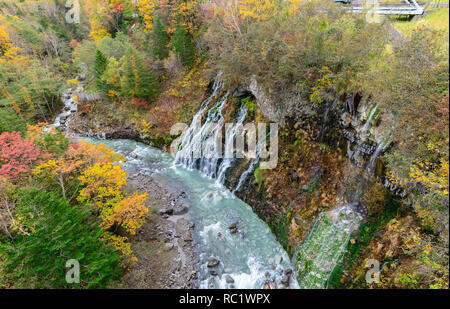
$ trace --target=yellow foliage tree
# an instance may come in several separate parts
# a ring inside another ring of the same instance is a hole
[[[146,33],[150,33],[152,31],[153,15],[156,5],[156,1],[154,0],[141,0],[137,1],[137,6],[139,14],[143,19],[145,27],[144,30]]]
[[[148,213],[148,208],[144,204],[147,198],[147,193],[139,194],[135,192],[131,195],[126,197],[115,206],[112,211],[112,215],[108,216],[104,221],[104,228],[106,229],[116,224],[132,235],[135,235],[137,229],[142,226]]]
[[[0,25],[0,54],[4,54],[10,47],[11,45],[8,34],[5,27]]]
[[[127,264],[133,264],[137,262],[138,261],[136,257],[134,255],[131,248],[131,243],[128,242],[128,238],[124,236],[116,235],[110,232],[104,232],[101,238],[104,241],[113,247],[115,251],[116,251],[121,255],[124,257],[125,263],[122,263],[124,267]]]
[[[123,197],[121,190],[122,186],[126,185],[127,182],[126,177],[126,173],[121,166],[108,162],[98,162],[84,170],[79,178],[81,185],[85,186],[80,192],[78,199],[81,202],[93,203],[100,211],[101,218],[105,218],[112,214],[112,209]]]
[[[250,18],[260,20],[264,20],[273,15],[276,9],[276,5],[275,0],[238,0],[239,11],[241,15],[245,18]]]

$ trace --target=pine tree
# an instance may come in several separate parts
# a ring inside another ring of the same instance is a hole
[[[190,67],[193,65],[195,52],[194,47],[191,36],[187,32],[182,24],[179,21],[176,26],[176,29],[172,38],[172,45],[176,53],[179,57],[183,65]]]
[[[132,97],[142,98],[150,102],[153,101],[157,93],[158,85],[152,72],[145,67],[144,62],[140,54],[134,49],[130,48],[122,59],[123,63],[122,68],[123,72],[122,81],[122,90],[124,95]]]
[[[4,264],[10,281],[15,282],[21,280],[38,288],[67,288],[74,287],[101,288],[106,286],[108,282],[119,278],[122,271],[118,264],[119,257],[112,248],[102,242],[101,238],[103,231],[93,219],[87,209],[81,209],[76,205],[71,205],[57,194],[36,188],[24,189],[19,192],[20,202],[16,209],[17,216],[23,219],[19,223],[23,232],[19,233],[13,243],[10,243],[0,246],[0,251],[5,258]],[[66,262],[71,259],[78,260],[80,267],[80,283],[67,283],[66,278]]]
[[[164,26],[161,22],[160,17],[156,16],[153,21],[153,53],[155,57],[159,59],[163,59],[168,57],[168,53],[167,46],[169,42],[169,41],[166,30]]]
[[[99,50],[97,48],[96,52],[94,68],[94,72],[96,80],[97,87],[101,90],[105,92],[107,92],[107,88],[106,84],[102,81],[102,76],[106,69],[107,68],[108,60],[104,54]]]

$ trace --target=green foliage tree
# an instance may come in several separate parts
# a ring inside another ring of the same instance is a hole
[[[125,56],[120,60],[123,62],[122,67],[122,72],[123,72],[121,80],[122,91],[124,95],[131,97],[135,97],[144,99],[148,101],[153,101],[158,91],[158,85],[153,74],[145,65],[142,56],[134,49],[130,48]]]
[[[7,242],[0,247],[1,251],[5,254],[4,268],[5,274],[11,282],[22,282],[26,286],[31,285],[38,288],[104,288],[110,280],[118,279],[122,271],[118,265],[119,257],[111,248],[99,240],[103,232],[96,222],[91,220],[89,210],[82,210],[76,206],[70,204],[65,200],[54,193],[36,188],[19,190],[20,203],[16,207],[16,212],[20,229],[14,242]],[[66,262],[71,259],[76,259],[80,265],[80,283],[66,283]]]
[[[167,58],[168,56],[168,51],[167,46],[169,42],[169,38],[168,38],[166,29],[158,16],[156,16],[153,21],[153,54],[156,58],[161,59]]]
[[[194,61],[195,51],[191,36],[187,32],[181,23],[177,22],[176,29],[173,35],[172,40],[172,45],[176,53],[179,57],[183,65],[190,67],[193,65]]]
[[[0,109],[0,133],[6,131],[10,132],[17,131],[24,133],[26,128],[26,121],[15,114],[14,111],[7,109]]]
[[[102,76],[106,69],[108,64],[108,60],[104,54],[101,51],[97,49],[96,52],[94,68],[94,72],[96,80],[97,87],[101,90],[105,92],[107,91],[107,87],[106,86],[102,80]]]

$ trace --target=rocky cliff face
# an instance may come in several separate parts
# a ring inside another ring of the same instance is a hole
[[[235,193],[252,206],[257,213],[270,225],[287,249],[291,251],[302,241],[318,213],[338,206],[345,203],[352,203],[361,199],[367,201],[360,206],[367,209],[377,208],[369,202],[370,195],[377,194],[368,190],[377,180],[381,185],[376,187],[388,195],[388,190],[383,188],[382,184],[389,187],[384,178],[382,165],[378,159],[389,148],[393,121],[389,115],[385,115],[374,101],[362,98],[359,94],[351,94],[344,98],[339,98],[322,104],[318,111],[313,111],[312,106],[303,100],[296,94],[278,94],[257,82],[257,77],[251,77],[247,85],[242,85],[233,92],[233,96],[242,97],[252,95],[256,100],[259,115],[266,121],[278,123],[280,129],[279,140],[279,165],[273,170],[260,171],[259,175],[251,173],[242,188]],[[238,179],[250,162],[242,162],[234,167],[227,176],[226,185],[231,189],[235,188]],[[395,193],[399,193],[397,188],[391,188]]]

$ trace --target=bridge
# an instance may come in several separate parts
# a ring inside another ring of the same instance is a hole
[[[369,12],[373,14],[390,15],[406,15],[410,16],[415,15],[421,15],[424,13],[424,9],[418,4],[416,0],[403,0],[405,3],[379,3],[375,0],[368,1],[368,5],[361,1],[349,0],[334,0],[334,2],[339,2],[352,7],[347,11],[350,13],[365,13]]]

